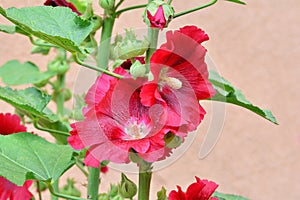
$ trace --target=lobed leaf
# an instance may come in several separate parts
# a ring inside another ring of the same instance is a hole
[[[14,8],[10,8],[6,10],[0,7],[0,14],[1,14],[24,31],[39,38],[56,45],[61,47],[71,52],[82,52],[80,46],[86,37],[90,34],[93,29],[93,24],[86,20],[84,20],[78,16],[67,7],[35,6],[37,7]]]
[[[58,179],[62,174],[74,164],[74,161],[72,159],[73,150],[69,146],[65,145],[60,145],[51,143],[40,137],[39,136],[24,132],[25,133],[20,133],[3,136],[4,135],[0,135],[0,163],[1,161],[0,175],[6,178],[12,182],[19,186],[23,185],[24,181],[28,179],[34,179],[44,181],[54,181]]]
[[[0,76],[5,84],[8,85],[12,85],[14,86],[26,84],[36,84],[47,80],[56,74],[49,72],[47,72],[43,73],[39,71],[39,69],[35,64],[30,62],[26,62],[22,64],[19,61],[15,60],[11,60],[6,63],[2,66],[0,68]]]
[[[270,110],[262,109],[257,106],[253,105],[252,103],[247,100],[240,90],[237,89],[230,83],[222,77],[216,72],[214,71],[210,71],[209,74],[209,79],[210,81],[213,85],[216,91],[217,92],[215,96],[210,99],[211,100],[230,103],[243,107],[259,115],[275,124],[278,124],[276,118],[275,118]]]

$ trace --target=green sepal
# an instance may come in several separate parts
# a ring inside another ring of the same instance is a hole
[[[161,190],[157,192],[157,200],[167,200],[167,197],[166,190],[163,186]]]
[[[68,169],[75,163],[72,157],[73,151],[70,146],[66,145],[60,145],[51,143],[40,137],[31,133],[24,132],[4,136],[0,134],[0,163],[1,161],[0,175],[6,178],[20,187],[24,182],[29,179],[33,180],[48,181],[55,181]]]
[[[270,121],[275,124],[279,124],[275,118],[270,110],[262,109],[257,106],[254,105],[248,101],[242,93],[241,91],[236,88],[230,83],[222,77],[216,72],[214,71],[210,71],[209,74],[209,79],[210,81],[213,85],[216,91],[216,93],[210,100],[218,101],[223,102],[234,104],[245,108],[253,112]]]

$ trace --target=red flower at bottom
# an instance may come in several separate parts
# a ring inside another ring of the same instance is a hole
[[[3,177],[0,176],[0,200],[30,200],[33,195],[31,194],[29,190],[28,190],[32,183],[31,179],[27,181],[22,185],[24,186],[18,186]],[[0,135],[7,135],[26,131],[26,127],[20,124],[20,120],[19,116],[12,114],[8,113],[6,114],[0,113]]]
[[[14,184],[6,179],[2,177],[0,177],[0,200],[8,200],[6,199],[13,200],[30,200],[32,197],[33,196],[28,189],[32,184],[33,181],[29,180],[25,181],[26,182],[22,185],[24,186],[18,186]]]
[[[186,193],[185,191],[184,193],[179,185],[178,187],[177,185],[178,191],[172,190],[169,195],[169,200],[218,200],[217,198],[211,197],[211,196],[218,186],[215,182],[204,180],[199,179],[201,178],[196,177],[196,182],[191,184],[187,189]]]

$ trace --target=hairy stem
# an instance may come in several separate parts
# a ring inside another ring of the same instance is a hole
[[[120,10],[115,13],[116,16],[118,16],[122,13],[128,11],[141,8],[145,8],[148,4],[140,4],[142,5],[138,5],[125,8]]]
[[[94,168],[90,167],[89,169],[88,182],[88,193],[87,198],[93,200],[97,200],[98,198],[98,193],[100,181],[100,167],[98,168]]]
[[[151,180],[152,176],[151,167],[151,163],[143,162],[141,162],[139,166],[139,181],[138,196],[138,200],[149,200],[150,190]]]
[[[211,6],[217,2],[219,0],[212,0],[212,1],[208,3],[198,7],[196,7],[192,9],[181,12],[174,15],[174,19],[175,18],[191,13],[207,7]]]

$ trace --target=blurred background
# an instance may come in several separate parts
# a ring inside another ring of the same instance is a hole
[[[219,184],[218,190],[225,193],[235,193],[249,198],[253,200],[278,200],[282,199],[295,200],[300,200],[300,119],[299,115],[300,107],[300,64],[299,60],[300,52],[300,0],[274,0],[270,1],[250,0],[243,6],[221,0],[215,5],[198,12],[178,18],[171,22],[169,28],[175,29],[187,24],[194,24],[204,29],[210,37],[209,41],[204,44],[210,57],[221,74],[235,86],[243,91],[248,100],[260,107],[270,109],[278,120],[279,125],[275,125],[244,109],[233,105],[226,105],[226,115],[221,136],[212,152],[204,159],[199,158],[200,148],[211,122],[211,107],[209,102],[204,104],[208,114],[200,127],[196,138],[187,152],[172,165],[154,173],[152,184],[152,199],[155,199],[156,192],[164,185],[168,191],[175,189],[177,185],[181,185],[184,189],[195,180],[194,176],[215,181]],[[22,36],[14,36],[0,33],[0,66],[9,60],[17,59],[23,62],[31,60],[43,69],[45,69],[50,58],[37,55],[30,55],[31,43],[27,38]],[[114,32],[122,32],[124,28],[132,27],[137,28],[145,27],[142,18],[136,17],[142,15],[142,9],[123,14],[117,21]],[[5,8],[42,5],[45,1],[37,0],[1,0],[0,5]],[[176,12],[181,11],[205,3],[205,1],[193,0],[186,1],[178,0],[173,0]],[[117,182],[120,178],[119,172],[112,170],[103,176],[100,190],[106,191],[110,182]],[[67,79],[68,86],[72,87],[76,81],[79,66],[73,65]],[[65,176],[72,176],[76,178],[79,187],[84,190],[86,180],[73,170]],[[1,101],[0,106],[0,112],[12,112],[13,108]],[[133,4],[137,1],[126,0],[123,7]],[[95,0],[96,14],[102,15],[102,11],[97,5]],[[0,17],[0,23],[10,24]],[[132,179],[137,180],[136,175],[131,175]]]

